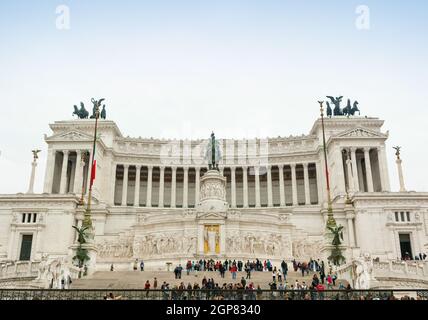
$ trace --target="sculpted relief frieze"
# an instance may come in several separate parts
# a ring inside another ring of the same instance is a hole
[[[272,257],[290,257],[290,240],[278,233],[252,232],[243,232],[235,231],[228,233],[226,240],[226,249],[228,253],[244,253],[266,255]]]
[[[129,258],[133,256],[133,236],[127,236],[125,237],[116,237],[113,239],[106,239],[97,245],[98,251],[98,256],[102,258]]]
[[[207,181],[201,186],[200,195],[200,199],[202,200],[210,198],[217,198],[225,201],[226,197],[225,192],[225,187],[223,182],[219,181]]]
[[[302,258],[315,258],[320,256],[321,249],[323,244],[322,241],[309,241],[306,239],[300,239],[292,242],[292,256],[297,259]]]
[[[134,256],[145,256],[149,257],[157,255],[170,254],[192,254],[196,253],[197,243],[197,239],[196,232],[185,233],[182,231],[178,231],[174,232],[160,232],[147,234],[141,237],[136,237],[134,241]]]

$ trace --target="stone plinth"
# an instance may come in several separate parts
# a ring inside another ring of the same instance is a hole
[[[229,206],[226,200],[226,178],[220,174],[220,172],[216,170],[208,170],[201,179],[200,194],[199,202],[196,207],[198,212],[226,212]]]

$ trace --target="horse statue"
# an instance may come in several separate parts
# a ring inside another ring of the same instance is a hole
[[[77,115],[79,119],[87,119],[89,115],[89,113],[85,108],[83,102],[80,102],[80,107],[81,105],[80,111],[76,105],[74,105],[74,111],[72,115]]]
[[[331,118],[332,114],[332,110],[330,106],[329,102],[326,102],[327,108],[326,110],[327,116]]]
[[[351,108],[350,111],[350,115],[354,115],[357,111],[358,112],[360,116],[360,109],[359,111],[357,104],[358,106],[358,101],[355,101],[353,104],[352,110]]]
[[[325,96],[330,99],[333,105],[334,103],[335,107],[333,111],[333,112],[335,116],[342,115],[343,115],[342,109],[340,108],[340,104],[342,100],[343,96],[337,97],[335,98],[331,96]]]
[[[347,105],[345,108],[344,107],[342,111],[344,116],[345,114],[348,118],[350,114],[351,116],[351,111],[352,109],[350,99],[348,99],[347,101]]]
[[[102,119],[106,119],[106,114],[105,105],[103,105],[102,110],[100,114],[100,116]]]

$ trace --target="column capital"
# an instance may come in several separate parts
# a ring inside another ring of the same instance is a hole
[[[355,213],[353,212],[347,212],[345,216],[347,220],[348,219],[354,219],[355,217]]]
[[[164,171],[165,170],[165,166],[161,165],[163,166],[159,166],[160,171]]]
[[[177,171],[177,166],[171,166],[172,171],[175,172]]]
[[[248,170],[248,165],[243,165],[245,166],[241,166],[241,167],[244,171],[247,170]]]
[[[284,164],[279,164],[277,165],[280,170],[283,170],[284,166]]]
[[[235,172],[236,171],[236,167],[235,166],[231,166],[230,168],[231,172]]]
[[[71,150],[62,150],[63,154],[66,155],[67,154],[68,156],[71,152]]]
[[[128,164],[123,164],[124,168],[127,169],[128,169],[130,165]]]
[[[363,149],[365,153],[367,153],[373,148],[369,147],[364,147]]]
[[[308,168],[309,163],[307,162],[303,162],[302,164],[305,169]]]
[[[293,170],[296,166],[296,163],[292,163],[290,164],[289,164],[292,169],[293,167]]]
[[[352,152],[357,152],[355,151],[359,148],[355,147],[349,147],[349,150]]]
[[[141,170],[142,165],[135,165],[137,171]]]
[[[195,171],[198,172],[200,172],[201,168],[202,167],[195,167]]]
[[[267,164],[269,165],[266,165],[266,169],[270,171],[272,169],[272,165],[271,164]]]
[[[183,167],[183,170],[184,172],[188,172],[189,171],[189,167]]]
[[[153,170],[153,167],[155,166],[151,165],[147,165],[148,170]]]

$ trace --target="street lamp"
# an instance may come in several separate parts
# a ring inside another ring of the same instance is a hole
[[[330,184],[328,166],[327,154],[326,145],[325,133],[324,120],[324,115],[323,102],[325,101],[317,101],[320,105],[321,123],[322,127],[323,139],[323,145],[324,159],[325,167],[326,181],[328,201],[327,218],[328,216],[326,226],[334,228],[336,226],[336,222],[333,215],[332,203],[331,199]]]

